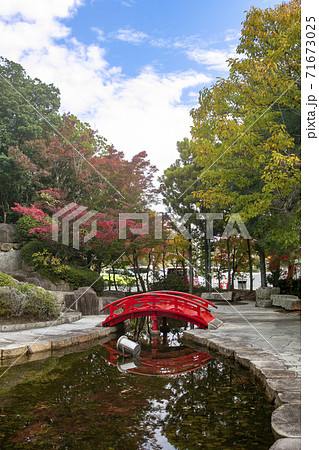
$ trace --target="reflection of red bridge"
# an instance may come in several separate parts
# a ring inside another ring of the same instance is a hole
[[[163,348],[153,348],[149,351],[143,350],[141,354],[141,366],[128,369],[128,372],[148,376],[160,376],[162,377],[172,375],[182,374],[193,371],[207,364],[211,358],[209,355],[195,351],[194,349],[187,347],[167,347]],[[116,343],[111,341],[109,344],[102,344],[109,351],[109,357],[104,357],[105,361],[109,362],[115,366],[119,366],[118,361],[121,361],[122,352],[115,349]]]
[[[152,316],[153,323],[156,324],[153,330],[157,330],[157,317],[171,317],[189,322],[201,328],[207,328],[209,323],[216,318],[211,313],[212,307],[216,308],[211,302],[191,294],[173,291],[154,291],[130,296],[115,301],[103,308],[105,310],[109,309],[110,313],[103,322],[103,326],[112,326],[129,319],[144,316]]]

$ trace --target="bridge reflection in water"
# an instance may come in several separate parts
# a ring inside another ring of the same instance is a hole
[[[188,373],[207,365],[212,356],[199,352],[191,348],[184,346],[169,347],[158,346],[154,338],[152,348],[142,349],[140,357],[125,357],[122,352],[116,349],[116,342],[112,341],[103,345],[107,350],[109,354],[107,357],[104,357],[105,361],[117,367],[119,371],[132,373],[140,375],[166,377],[164,376],[178,375]]]

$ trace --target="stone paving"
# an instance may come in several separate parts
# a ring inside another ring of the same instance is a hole
[[[225,303],[225,305],[217,305],[217,309],[212,312],[216,317],[224,322],[222,326],[212,332],[215,336],[226,337],[235,340],[250,343],[254,346],[268,351],[268,350],[280,357],[290,367],[300,373],[301,367],[301,317],[299,313],[295,312],[286,312],[280,308],[261,308],[255,307],[255,302],[250,302],[240,305],[233,305]]]
[[[114,327],[105,328],[101,327],[97,327],[103,321],[103,316],[86,316],[75,322],[49,326],[45,328],[38,328],[29,330],[13,331],[0,333],[0,343],[1,361],[5,361],[8,358],[12,358],[19,357],[25,354],[30,354],[38,352],[45,352],[79,344],[92,340],[104,337],[115,331]]]
[[[214,315],[220,320],[224,322],[219,328],[207,330],[199,329],[184,331],[184,338],[186,342],[199,344],[230,358],[247,368],[261,381],[265,388],[266,397],[277,406],[271,417],[271,424],[274,435],[277,440],[270,450],[301,450],[301,396],[300,361],[301,339],[300,314],[292,312],[286,313],[274,308],[255,308],[255,301],[244,304],[233,305],[225,303],[219,306]]]

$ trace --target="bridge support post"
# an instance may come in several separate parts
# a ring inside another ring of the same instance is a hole
[[[153,323],[153,327],[151,332],[151,336],[156,337],[158,337],[160,334],[160,332],[158,328],[158,320],[156,314],[153,314],[151,317]]]

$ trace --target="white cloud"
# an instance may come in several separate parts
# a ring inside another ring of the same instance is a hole
[[[188,50],[186,53],[190,59],[195,60],[198,64],[202,64],[209,67],[210,69],[227,71],[228,69],[227,59],[231,58],[236,56],[236,52],[235,48],[231,48],[227,50],[223,49],[222,50],[218,49],[208,50],[197,48],[196,49]]]
[[[99,29],[101,28],[95,27],[91,27],[91,29],[95,34],[96,32],[97,40],[103,42],[101,41],[105,41],[105,38],[103,30]]]
[[[134,30],[135,29],[127,28],[125,29],[120,29],[116,32],[112,33],[109,34],[109,36],[122,41],[131,43],[136,44],[138,44],[145,40],[149,36],[143,32]]]
[[[241,36],[241,34],[238,30],[232,29],[227,29],[225,32],[226,36],[225,37],[225,41],[228,42],[237,39]]]
[[[62,18],[69,17],[76,12],[77,8],[83,4],[84,0],[56,0],[52,1],[44,0],[1,0],[0,10],[1,12],[1,19],[4,20],[15,18],[14,17],[35,23],[39,21],[50,21],[54,18]]]
[[[172,163],[177,158],[176,141],[182,139],[190,134],[191,119],[189,115],[189,108],[181,104],[181,98],[184,88],[193,87],[210,81],[208,77],[194,72],[186,72],[178,74],[169,74],[162,76],[154,72],[152,68],[146,67],[138,77],[121,81],[113,92],[105,90],[101,92],[100,101],[106,108],[99,108],[95,117],[97,126],[100,131],[105,130],[105,135],[113,141],[119,149],[124,150],[131,156],[139,151],[146,150],[155,164],[162,170]],[[107,106],[112,103],[111,108]]]
[[[162,170],[177,159],[176,142],[189,135],[191,120],[188,107],[181,100],[185,89],[195,90],[199,86],[210,83],[211,79],[206,75],[193,71],[164,74],[159,74],[151,67],[145,67],[136,78],[127,78],[120,67],[111,66],[105,58],[105,50],[97,44],[86,45],[72,36],[72,30],[61,23],[59,19],[69,17],[74,14],[81,3],[79,0],[20,0],[0,1],[0,55],[20,63],[30,76],[39,78],[46,83],[53,83],[61,90],[62,111],[70,111],[82,120],[87,121],[128,157],[131,157],[139,151],[146,150],[152,162]],[[127,29],[122,36],[136,40],[144,38],[143,33]]]
[[[134,5],[135,4],[135,0],[117,0],[115,1],[119,1],[122,6],[130,7]]]

